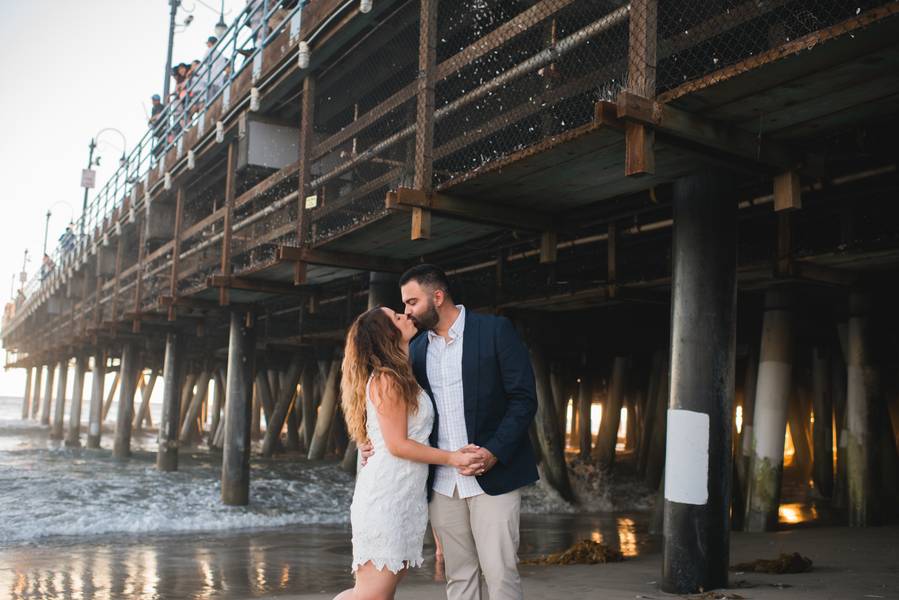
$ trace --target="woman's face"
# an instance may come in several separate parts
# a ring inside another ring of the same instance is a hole
[[[404,342],[408,342],[417,334],[417,329],[414,323],[405,315],[401,313],[398,313],[391,309],[383,306],[381,309],[388,316],[395,327],[399,330]]]

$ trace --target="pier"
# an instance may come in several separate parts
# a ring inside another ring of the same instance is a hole
[[[661,590],[683,594],[729,586],[731,531],[775,533],[781,525],[784,481],[830,510],[836,523],[858,529],[895,522],[899,498],[899,318],[895,311],[899,270],[899,154],[899,3],[887,0],[726,0],[317,0],[294,2],[265,1],[233,22],[200,71],[204,89],[179,108],[170,107],[88,203],[72,243],[53,252],[52,264],[23,285],[23,298],[3,317],[2,338],[9,368],[27,370],[21,418],[38,421],[67,446],[97,448],[111,434],[114,458],[129,461],[133,431],[158,428],[158,470],[178,470],[180,452],[200,446],[222,455],[221,502],[230,505],[252,504],[249,463],[254,446],[264,455],[334,460],[335,468],[356,470],[357,448],[348,440],[339,407],[340,360],[346,330],[357,314],[379,304],[400,308],[396,277],[417,262],[436,263],[446,270],[466,308],[509,316],[528,344],[537,380],[539,408],[533,434],[543,477],[564,499],[578,503],[572,465],[589,465],[607,482],[625,467],[657,494],[655,521],[664,542],[656,573]],[[154,389],[163,396],[161,415],[149,410]]]

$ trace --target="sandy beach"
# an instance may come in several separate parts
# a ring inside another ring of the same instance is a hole
[[[568,600],[583,599],[622,600],[687,597],[708,599],[801,600],[846,600],[860,598],[899,598],[899,527],[889,527],[854,529],[839,527],[810,527],[769,534],[733,534],[731,538],[731,564],[776,556],[780,553],[798,552],[814,561],[812,572],[798,574],[773,575],[738,572],[731,573],[731,589],[695,596],[681,596],[662,593],[658,587],[661,571],[661,553],[649,552],[628,559],[624,562],[599,565],[547,566],[526,566],[521,569],[526,600]],[[396,600],[441,600],[446,598],[443,583],[411,581],[400,587]],[[271,595],[283,600],[332,600],[332,593],[301,595]]]

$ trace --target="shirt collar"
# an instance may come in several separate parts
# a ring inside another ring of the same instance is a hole
[[[455,321],[449,329],[449,336],[451,340],[459,339],[464,334],[465,322],[465,317],[466,313],[464,305],[455,305],[460,311]],[[428,330],[428,336],[429,342],[440,336],[432,330]]]

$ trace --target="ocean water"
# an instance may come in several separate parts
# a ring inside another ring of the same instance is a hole
[[[32,420],[21,421],[21,399],[1,398],[0,409],[0,598],[239,598],[277,593],[336,591],[352,584],[348,569],[351,553],[349,510],[355,480],[332,461],[311,463],[294,455],[265,460],[254,455],[251,463],[250,506],[229,508],[220,502],[220,454],[200,449],[181,449],[178,472],[164,473],[155,470],[156,433],[137,434],[132,441],[133,458],[122,462],[111,458],[112,430],[104,431],[100,449],[66,448],[62,443],[49,440],[47,428]],[[642,492],[614,494],[624,512],[597,513],[595,503],[575,508],[543,483],[523,489],[521,554],[523,558],[558,551],[583,538],[597,539],[635,555],[648,543],[645,512],[627,513],[627,506],[641,510]],[[425,568],[409,577],[428,580],[438,575],[433,560],[433,541],[427,540]],[[614,506],[607,498],[602,506]]]

